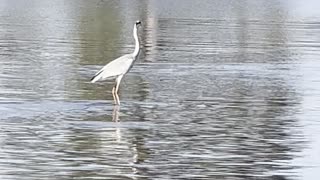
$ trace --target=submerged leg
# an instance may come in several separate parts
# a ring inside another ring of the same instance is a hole
[[[121,81],[123,77],[123,75],[119,76],[118,77],[116,80],[116,84],[115,88],[116,86],[115,90],[116,102],[117,100],[116,104],[120,105],[120,100],[118,95],[119,87]]]

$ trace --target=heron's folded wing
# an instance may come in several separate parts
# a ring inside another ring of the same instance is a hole
[[[95,81],[102,79],[102,80],[107,78],[110,77],[121,75],[126,73],[132,64],[133,60],[133,58],[131,54],[127,54],[127,55],[122,56],[112,61],[106,65],[99,71],[98,71],[92,79],[92,80],[96,79]]]

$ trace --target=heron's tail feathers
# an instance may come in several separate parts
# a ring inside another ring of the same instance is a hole
[[[101,71],[99,72],[92,77],[90,81],[91,83],[95,83],[97,81],[101,78],[101,72],[103,71]]]

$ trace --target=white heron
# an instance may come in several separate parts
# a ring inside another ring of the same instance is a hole
[[[140,45],[138,37],[138,28],[141,23],[140,21],[136,21],[134,25],[133,31],[133,35],[135,40],[135,48],[133,53],[124,55],[112,61],[106,65],[93,76],[91,80],[91,83],[95,83],[96,81],[100,81],[105,80],[111,78],[115,78],[115,84],[112,90],[112,94],[116,105],[120,105],[120,102],[118,94],[119,86],[121,81],[124,76],[132,67],[135,61],[136,60],[140,50]]]

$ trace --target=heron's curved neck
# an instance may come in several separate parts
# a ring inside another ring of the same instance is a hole
[[[138,55],[140,50],[140,46],[137,32],[137,27],[138,26],[134,25],[133,34],[135,41],[135,49],[133,53],[134,60],[135,58],[136,60],[136,58]]]

